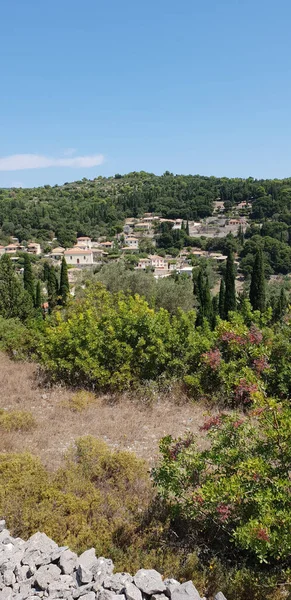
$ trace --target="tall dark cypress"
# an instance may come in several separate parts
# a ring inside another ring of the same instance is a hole
[[[221,319],[225,319],[225,283],[223,278],[222,277],[220,284],[219,296],[218,307],[219,311],[219,315]]]
[[[58,283],[55,270],[53,266],[52,265],[49,269],[47,287],[48,297],[49,311],[51,312],[54,307],[56,306],[58,299]]]
[[[264,266],[263,253],[261,247],[257,251],[254,264],[251,278],[250,293],[250,300],[253,310],[259,310],[260,312],[264,312],[266,305],[265,275],[264,270]]]
[[[35,307],[36,309],[41,308],[42,301],[41,290],[41,284],[39,280],[38,280],[36,285],[35,298]]]
[[[60,287],[59,294],[62,306],[63,305],[65,305],[69,294],[69,288],[68,271],[67,264],[64,256],[62,259],[61,267],[60,282]]]
[[[242,225],[239,225],[239,227],[237,235],[238,240],[241,246],[245,245],[244,244],[244,234]]]
[[[212,297],[212,313],[211,326],[213,330],[215,329],[217,322],[217,317],[219,313],[219,296],[217,295]]]
[[[208,276],[203,268],[200,268],[195,288],[195,292],[199,303],[199,307],[196,324],[200,326],[203,322],[203,318],[207,318],[210,323],[213,315],[213,309],[211,296]]]
[[[188,237],[190,235],[189,226],[189,222],[187,219],[186,228],[186,233]]]
[[[225,282],[225,299],[224,306],[225,318],[227,318],[230,311],[236,311],[236,302],[235,279],[235,268],[233,254],[231,251],[229,251],[226,265]]]
[[[24,288],[30,295],[34,304],[35,301],[35,288],[31,262],[30,257],[27,253],[24,256],[24,267],[23,278]]]

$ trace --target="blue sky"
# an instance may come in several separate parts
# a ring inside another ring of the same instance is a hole
[[[57,184],[82,178],[141,170],[159,173],[169,170],[174,172],[224,176],[291,177],[291,6],[289,0],[159,0],[143,2],[128,0],[10,0],[1,4],[0,69],[1,79],[0,110],[0,186]]]

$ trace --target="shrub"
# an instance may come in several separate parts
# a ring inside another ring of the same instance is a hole
[[[146,301],[138,296],[126,296],[122,293],[110,294],[100,284],[89,289],[84,298],[70,305],[66,313],[57,313],[47,322],[45,333],[39,346],[39,353],[43,364],[53,375],[76,385],[90,385],[97,388],[112,388],[123,389],[144,380],[156,380],[162,374],[181,377],[186,371],[189,365],[197,365],[201,350],[209,348],[207,336],[194,331],[195,314],[190,311],[186,314],[181,311],[172,317],[164,308],[157,311],[150,309]]]
[[[258,407],[247,416],[221,414],[206,421],[202,429],[208,432],[212,445],[205,450],[199,451],[191,435],[175,441],[170,435],[163,439],[160,446],[162,457],[160,465],[154,472],[154,480],[162,497],[168,501],[173,515],[177,515],[188,523],[188,527],[192,534],[199,532],[208,545],[215,544],[215,540],[219,540],[217,551],[223,555],[223,551],[230,552],[232,546],[249,557],[250,561],[265,562],[271,564],[283,564],[290,558],[291,544],[291,510],[290,487],[291,452],[291,409],[289,405],[270,400],[259,402]]]
[[[0,429],[8,432],[15,431],[21,431],[25,432],[30,431],[36,427],[36,421],[31,412],[25,411],[11,410],[13,411],[0,410]]]
[[[87,408],[92,404],[96,402],[96,396],[92,393],[85,390],[80,390],[74,394],[70,399],[63,404],[66,408],[67,407],[74,412],[81,412]]]

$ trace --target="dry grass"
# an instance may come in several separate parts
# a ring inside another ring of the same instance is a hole
[[[198,443],[201,447],[205,442],[198,428],[210,412],[205,406],[188,401],[180,390],[174,389],[156,395],[151,404],[143,403],[139,393],[137,400],[127,395],[119,396],[97,396],[92,403],[92,396],[83,402],[85,396],[78,394],[76,403],[76,393],[60,386],[44,387],[39,382],[36,365],[12,361],[5,355],[0,353],[0,409],[30,411],[37,422],[37,427],[29,432],[14,431],[0,433],[0,452],[22,451],[27,450],[39,456],[47,467],[54,469],[60,465],[64,453],[77,437],[90,434],[107,442],[111,447],[132,450],[139,456],[153,462],[158,454],[158,442],[161,437],[168,434],[178,436],[189,430],[197,435]],[[81,410],[71,408],[80,405],[81,398]]]

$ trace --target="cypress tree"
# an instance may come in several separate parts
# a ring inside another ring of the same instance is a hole
[[[236,302],[235,279],[235,268],[234,263],[233,254],[230,249],[228,256],[226,265],[225,282],[225,299],[224,306],[225,318],[227,318],[230,311],[236,311]]]
[[[274,310],[274,316],[275,320],[281,320],[283,316],[288,303],[287,300],[284,288],[282,286],[281,288],[280,295],[278,299],[277,300]]]
[[[244,244],[244,234],[242,225],[239,225],[238,234],[237,233],[238,240],[241,246],[245,245]]]
[[[222,277],[220,284],[219,296],[218,307],[219,311],[219,315],[221,319],[225,319],[225,283],[223,278]]]
[[[190,236],[189,227],[189,222],[187,219],[186,228],[186,232],[187,236]]]
[[[31,261],[29,255],[26,253],[24,256],[24,269],[23,278],[24,288],[30,295],[34,305],[35,301],[35,292],[34,279],[32,269]]]
[[[208,276],[205,272],[205,270],[201,267],[199,271],[197,280],[195,288],[196,295],[199,303],[199,309],[196,324],[200,326],[203,322],[203,318],[207,318],[211,322],[213,314],[213,310],[211,296]]]
[[[56,305],[57,305],[58,295],[58,283],[55,270],[53,266],[49,267],[49,272],[47,286],[48,297],[49,311],[51,312]]]
[[[43,280],[46,282],[48,282],[50,270],[50,266],[48,262],[45,262],[43,266]]]
[[[38,280],[36,285],[35,300],[35,307],[36,309],[41,308],[42,301],[41,294],[41,284],[39,280]]]
[[[257,251],[254,264],[251,278],[250,293],[250,300],[253,310],[259,310],[260,312],[264,312],[266,305],[265,277],[264,270],[264,265],[262,249],[260,247]]]
[[[219,313],[219,296],[217,295],[212,298],[212,311],[211,326],[213,330],[215,329],[217,322],[217,317]]]
[[[61,300],[61,304],[65,306],[67,299],[69,292],[69,288],[68,271],[67,264],[64,256],[62,259],[61,267],[60,282],[60,288],[59,295]]]

